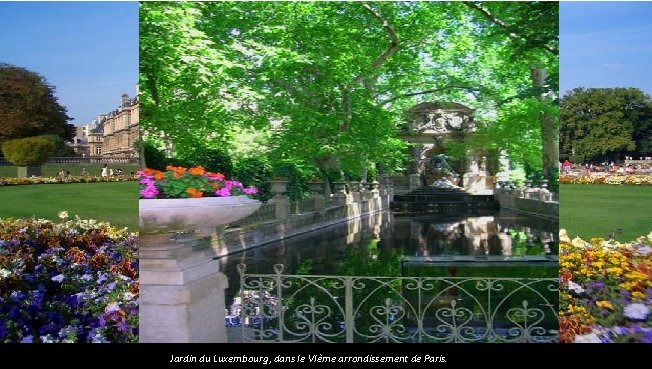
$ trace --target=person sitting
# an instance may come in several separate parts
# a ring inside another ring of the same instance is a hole
[[[88,176],[89,174],[89,172],[88,172],[86,167],[83,167],[80,175],[83,176]]]

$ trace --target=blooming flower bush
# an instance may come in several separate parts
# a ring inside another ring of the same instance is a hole
[[[189,198],[212,197],[219,197],[243,195],[252,195],[257,193],[257,189],[253,187],[246,188],[238,181],[227,180],[223,174],[205,171],[203,167],[199,166],[187,169],[187,168],[168,166],[165,172],[152,169],[146,169],[138,172],[140,176],[140,198],[148,199],[163,198]]]
[[[108,224],[91,220],[67,220],[67,214],[61,212],[62,221],[58,223],[41,219],[0,219],[0,342],[138,342],[138,299],[139,295],[138,270],[137,236],[112,227]]]
[[[559,183],[564,184],[598,184],[621,185],[632,185],[647,186],[652,185],[652,176],[644,175],[610,175],[588,176],[581,176],[561,175],[559,179]]]
[[[652,342],[652,233],[633,242],[626,244],[594,238],[587,242],[579,238],[570,239],[564,230],[560,230],[560,342]]]
[[[139,179],[139,177],[135,175],[123,175],[121,176],[111,176],[107,177],[91,176],[69,176],[65,178],[57,177],[20,177],[0,178],[0,187],[5,186],[20,185],[43,184],[56,184],[79,183],[115,182],[120,182],[135,181]]]

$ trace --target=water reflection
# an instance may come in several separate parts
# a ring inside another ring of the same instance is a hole
[[[433,216],[394,216],[389,212],[380,212],[286,240],[277,242],[220,258],[220,269],[229,277],[229,287],[227,291],[227,303],[233,300],[239,288],[239,277],[236,266],[240,263],[246,263],[248,273],[273,273],[274,264],[285,264],[284,274],[332,274],[392,276],[395,271],[400,271],[400,259],[404,256],[495,256],[554,255],[558,254],[557,222],[524,216],[502,211],[493,216],[448,218]]]

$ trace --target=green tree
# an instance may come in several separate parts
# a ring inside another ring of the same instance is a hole
[[[55,149],[52,155],[54,157],[68,157],[77,156],[73,148],[66,144],[63,138],[59,136],[52,134],[48,134],[46,135],[41,135],[37,137],[42,137],[47,139],[51,141],[55,145]]]
[[[639,90],[634,88],[590,88],[586,89],[579,87],[569,92],[561,99],[561,125],[560,150],[563,156],[578,155],[592,161],[614,160],[626,154],[635,155],[647,154],[651,151],[652,123],[652,103],[649,97]]]
[[[205,2],[200,3],[142,3],[140,23],[142,126],[153,138],[163,134],[173,145],[178,155],[199,143],[231,152],[243,133],[251,130],[268,132],[265,151],[273,162],[291,160],[299,165],[317,168],[325,178],[331,172],[361,173],[372,164],[386,172],[400,171],[405,165],[405,145],[397,135],[407,109],[422,100],[454,101],[473,106],[479,122],[489,127],[499,115],[508,116],[512,105],[540,95],[529,80],[532,66],[546,69],[550,77],[546,89],[556,89],[557,61],[557,4],[525,3],[385,2]],[[512,120],[516,130],[531,127],[531,123]]]
[[[70,119],[67,115],[64,107],[59,104],[55,95],[55,87],[48,84],[47,80],[43,76],[23,68],[0,62],[0,143],[11,139],[35,136],[43,134],[52,134],[67,139],[71,139],[74,133],[74,127],[67,123]]]

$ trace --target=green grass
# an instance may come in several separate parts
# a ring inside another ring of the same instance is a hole
[[[57,213],[63,210],[67,211],[72,219],[75,214],[86,220],[90,218],[109,222],[113,225],[120,227],[128,226],[130,230],[136,231],[138,226],[138,181],[129,182],[60,184],[13,186],[0,187],[0,218],[31,218],[32,216],[54,220],[58,220]]]
[[[42,166],[42,170],[43,176],[48,176],[52,177],[57,175],[61,170],[70,171],[72,175],[79,175],[84,167],[86,168],[90,175],[99,176],[101,175],[101,171],[103,164],[97,163],[92,164],[46,164]],[[123,170],[123,174],[130,174],[130,172],[136,173],[138,169],[138,164],[130,164],[116,163],[114,164],[108,164],[108,168],[115,170],[119,168]],[[0,177],[17,177],[17,166],[0,166]]]
[[[567,230],[571,238],[579,236],[586,240],[595,237],[606,237],[611,232],[619,228],[624,231],[616,239],[623,242],[629,242],[652,231],[652,187],[648,186],[637,187],[633,186],[598,185],[560,185],[560,227]]]

